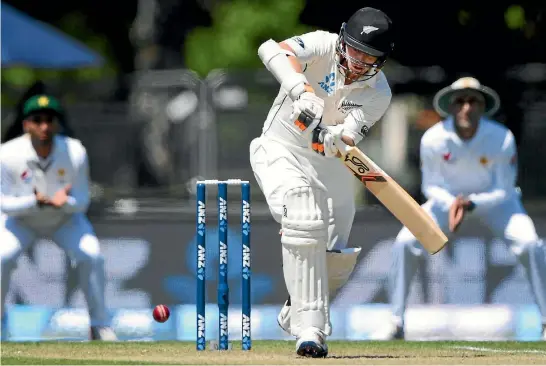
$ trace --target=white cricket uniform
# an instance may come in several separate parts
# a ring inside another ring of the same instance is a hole
[[[533,223],[523,207],[515,184],[517,175],[517,152],[514,138],[511,132],[499,123],[485,118],[481,119],[476,135],[469,141],[461,140],[454,129],[454,122],[451,117],[429,128],[422,137],[421,146],[422,191],[428,200],[423,206],[448,236],[448,218],[449,208],[457,195],[462,194],[475,203],[475,209],[465,215],[465,220],[469,217],[476,216],[497,236],[503,238],[510,243],[511,249],[525,269],[542,316],[542,321],[546,324],[546,248],[538,237]],[[398,235],[393,247],[393,268],[390,279],[393,313],[396,322],[403,326],[409,288],[418,264],[418,257],[424,253],[423,248],[407,228],[403,228]]]
[[[250,148],[251,164],[257,180],[266,198],[272,214],[276,221],[281,222],[283,196],[288,188],[303,181],[327,191],[330,216],[328,249],[346,247],[355,212],[353,181],[354,177],[338,158],[327,158],[316,153],[311,148],[311,141],[302,137],[289,117],[292,112],[292,101],[281,88],[269,112],[263,128],[262,136],[252,141]],[[384,114],[391,100],[391,91],[384,74],[380,72],[369,80],[344,85],[344,76],[338,71],[335,48],[338,35],[323,31],[316,31],[291,38],[285,41],[294,50],[306,77],[316,94],[324,100],[324,110],[322,124],[329,125],[345,124],[344,134],[359,142],[368,131]]]
[[[330,335],[332,330],[329,318],[329,281],[339,281],[328,276],[330,268],[335,262],[346,259],[352,271],[359,250],[353,251],[342,257],[327,259],[326,249],[343,249],[347,244],[355,213],[355,201],[352,175],[338,158],[328,158],[313,151],[311,145],[311,137],[303,138],[289,117],[293,110],[292,101],[281,87],[265,122],[262,135],[250,143],[250,160],[254,174],[275,220],[281,224],[282,231],[283,269],[287,289],[291,299],[291,307],[285,306],[281,312],[279,323],[286,330],[299,339],[314,339],[312,335],[318,330],[324,336]],[[293,49],[305,76],[317,95],[324,100],[323,125],[344,124],[344,134],[358,142],[382,116],[390,103],[391,93],[384,74],[380,72],[372,78],[346,86],[336,63],[336,34],[320,31],[315,31],[285,41]],[[351,274],[349,269],[343,276]]]
[[[95,233],[85,214],[90,201],[88,176],[89,170],[86,150],[78,140],[58,135],[54,137],[54,146],[50,155],[45,159],[39,158],[27,134],[1,145],[0,150],[1,198],[0,252],[2,283],[2,317],[4,313],[4,304],[9,285],[9,278],[19,256],[23,252],[38,238],[49,238],[62,248],[78,267],[81,287],[87,301],[92,326],[106,326],[107,320],[104,297],[105,276],[104,271],[104,262]],[[34,189],[46,196],[50,197],[70,183],[69,201],[60,209],[49,206],[39,207],[33,193]]]

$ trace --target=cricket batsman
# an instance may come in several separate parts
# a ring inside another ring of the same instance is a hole
[[[101,253],[98,240],[91,225],[86,216],[86,211],[90,202],[87,152],[80,141],[57,134],[62,108],[58,100],[49,95],[36,95],[27,100],[23,107],[23,135],[3,144],[0,149],[1,195],[0,212],[0,234],[2,339],[7,339],[6,328],[5,300],[8,292],[10,275],[20,254],[28,248],[37,238],[49,238],[62,248],[77,266],[81,286],[89,309],[90,319],[90,337],[94,340],[116,340],[116,336],[108,326],[109,318],[106,311],[104,298],[105,286],[104,260]]]
[[[428,200],[422,207],[429,213],[446,235],[456,232],[460,224],[468,217],[477,217],[496,235],[510,243],[510,249],[524,267],[542,319],[543,336],[546,340],[546,252],[544,244],[538,237],[533,223],[521,203],[519,191],[516,186],[517,170],[517,151],[513,134],[506,127],[489,118],[499,109],[500,102],[497,93],[474,78],[464,77],[439,91],[434,98],[434,108],[445,119],[428,129],[421,139],[420,153],[422,176],[422,191]],[[419,258],[424,252],[423,248],[407,228],[403,228],[396,238],[393,248],[393,263],[389,282],[392,299],[393,322],[388,337],[396,339],[404,339],[404,317],[410,285],[417,268]]]
[[[391,92],[385,76],[381,70],[393,49],[394,43],[392,23],[389,17],[381,11],[373,8],[361,8],[342,26],[339,35],[318,30],[278,42],[270,39],[259,46],[258,55],[281,86],[265,121],[261,136],[252,141],[250,147],[250,160],[253,171],[274,218],[280,224],[284,275],[289,297],[278,317],[279,326],[284,330],[297,338],[296,351],[298,355],[309,357],[326,357],[328,352],[326,338],[332,331],[329,316],[329,296],[347,282],[361,248],[345,249],[355,214],[355,200],[352,175],[339,159],[339,152],[334,142],[339,138],[346,144],[354,146],[364,138],[372,126],[382,117],[390,103]]]

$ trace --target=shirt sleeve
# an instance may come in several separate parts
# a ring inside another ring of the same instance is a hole
[[[67,202],[63,207],[66,212],[73,213],[85,212],[88,208],[90,202],[89,183],[89,165],[86,151],[84,148],[77,164],[75,172],[75,178],[72,183],[70,193]]]
[[[420,148],[420,154],[422,177],[422,191],[426,198],[437,202],[447,210],[456,198],[449,192],[446,186],[444,177],[442,175],[440,165],[441,164],[440,155],[435,153],[431,146],[428,145],[426,141],[422,138]]]
[[[504,140],[500,156],[493,164],[493,185],[492,189],[488,191],[469,195],[468,199],[475,203],[476,209],[481,208],[490,208],[504,201],[509,195],[509,193],[514,191],[517,175],[517,149],[515,144],[515,140],[512,133],[508,132]]]
[[[14,177],[12,173],[4,163],[0,161],[0,179],[1,199],[0,204],[1,212],[9,216],[22,216],[37,211],[37,201],[34,194],[22,196],[17,196],[13,195],[13,187],[15,183]]]
[[[370,97],[365,100],[361,100],[362,106],[361,108],[351,110],[345,118],[344,123],[344,129],[343,134],[348,137],[349,137],[357,144],[366,136],[371,128],[385,113],[391,101],[391,93],[385,93],[377,92],[374,96]]]
[[[324,31],[314,31],[290,38],[283,41],[285,43],[289,45],[294,51],[296,57],[304,69],[306,64],[311,64],[326,55],[331,51],[331,40],[332,34]]]

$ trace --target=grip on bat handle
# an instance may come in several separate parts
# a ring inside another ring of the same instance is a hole
[[[351,147],[341,140],[341,137],[337,137],[334,142],[334,143],[342,155],[345,156],[349,151]]]

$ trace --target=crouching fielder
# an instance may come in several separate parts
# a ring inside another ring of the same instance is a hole
[[[391,21],[382,11],[365,7],[356,12],[342,28],[339,35],[318,31],[291,38],[280,43],[270,40],[260,46],[258,54],[267,68],[282,86],[267,117],[261,136],[253,140],[250,146],[250,159],[253,171],[275,220],[281,224],[282,232],[281,239],[285,282],[290,296],[278,318],[280,327],[297,338],[296,350],[300,356],[325,357],[328,351],[325,340],[331,333],[329,314],[329,295],[346,282],[354,267],[360,249],[345,249],[355,213],[352,175],[337,157],[339,152],[332,141],[340,137],[346,144],[353,145],[361,140],[372,126],[384,113],[390,103],[391,93],[384,74],[380,71],[393,47]]]
[[[532,221],[523,207],[515,185],[517,174],[517,155],[514,137],[508,129],[487,117],[493,115],[499,107],[499,98],[493,90],[481,85],[477,79],[466,77],[456,81],[436,94],[434,104],[436,111],[446,119],[430,128],[421,139],[422,189],[428,200],[423,206],[446,233],[454,233],[466,216],[477,216],[494,234],[510,243],[510,249],[525,268],[530,285],[541,313],[544,333],[546,321],[546,254],[545,247],[538,237]],[[389,337],[400,339],[404,338],[404,316],[410,284],[417,268],[418,259],[425,251],[407,228],[403,228],[397,236],[393,249],[393,262],[390,280],[394,320]]]
[[[62,113],[60,104],[54,97],[39,95],[28,99],[23,108],[25,117],[23,123],[25,134],[2,145],[0,151],[1,190],[0,243],[1,275],[1,292],[2,338],[6,339],[6,320],[4,307],[11,273],[19,256],[38,238],[50,238],[63,249],[77,265],[79,272],[80,285],[88,305],[91,323],[91,339],[102,340],[116,340],[115,335],[107,325],[108,321],[104,299],[105,284],[104,261],[100,251],[99,244],[92,227],[85,215],[90,200],[88,181],[88,163],[86,150],[78,140],[56,134],[58,116]]]

